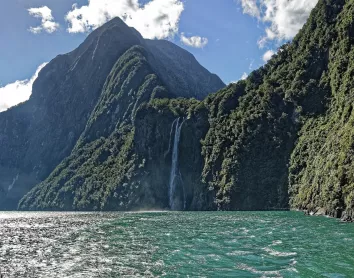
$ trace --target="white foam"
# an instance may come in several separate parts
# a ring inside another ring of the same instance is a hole
[[[231,256],[244,256],[252,254],[252,252],[248,251],[241,251],[237,250],[235,251],[231,251],[233,252],[226,253],[226,255]]]
[[[277,251],[268,247],[262,249],[265,251],[266,251],[269,255],[279,257],[286,257],[295,256],[298,254],[295,252],[283,252]]]
[[[277,241],[273,241],[271,246],[275,246],[283,244],[282,243],[282,241],[280,240],[275,240]]]

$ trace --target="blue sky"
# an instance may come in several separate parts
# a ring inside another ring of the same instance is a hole
[[[6,98],[5,94],[16,94],[15,89],[24,84],[31,88],[30,81],[35,79],[34,74],[40,65],[53,59],[56,55],[66,53],[77,47],[86,37],[90,31],[104,23],[109,17],[123,14],[123,10],[131,15],[131,20],[126,23],[133,26],[141,32],[144,37],[170,40],[194,54],[198,61],[210,71],[219,75],[226,84],[236,81],[261,65],[268,60],[280,44],[292,38],[305,22],[311,10],[318,0],[130,0],[53,0],[2,0],[0,12],[0,102]],[[164,21],[159,23],[154,22],[153,17],[158,17],[161,12],[164,16]],[[77,15],[86,20],[87,24],[75,20]],[[148,30],[143,28],[143,24],[155,23]],[[165,29],[166,24],[172,27],[168,30]],[[129,5],[135,5],[130,11]],[[103,13],[107,18],[102,19]]]

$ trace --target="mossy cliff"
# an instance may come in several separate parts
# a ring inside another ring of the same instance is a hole
[[[134,112],[143,101],[147,101],[151,97],[193,97],[202,99],[210,93],[225,86],[220,78],[203,68],[190,53],[167,41],[152,41],[143,39],[135,29],[128,27],[120,18],[116,18],[91,33],[82,45],[70,53],[58,56],[42,69],[33,86],[32,95],[29,100],[0,114],[0,209],[16,209],[19,200],[34,186],[47,178],[60,163],[71,154],[75,146],[79,146],[111,133],[115,128],[114,124],[126,122],[134,116]],[[161,88],[157,85],[160,81]],[[168,96],[165,89],[169,90]]]
[[[26,195],[19,204],[21,209],[98,210],[169,209],[204,210],[218,210],[302,209],[316,211],[320,208],[328,214],[339,217],[344,210],[351,217],[354,207],[353,123],[354,69],[354,0],[320,0],[306,24],[292,42],[281,46],[277,53],[266,65],[255,71],[244,81],[240,81],[206,97],[201,96],[196,99],[177,97],[196,97],[190,85],[190,94],[175,93],[182,88],[157,71],[167,66],[153,61],[148,46],[130,48],[119,58],[107,79],[103,90],[72,152],[49,176]],[[164,51],[165,58],[172,52]],[[164,56],[155,53],[154,58]],[[18,125],[25,124],[18,120]]]

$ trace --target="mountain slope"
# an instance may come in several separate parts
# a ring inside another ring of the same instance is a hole
[[[220,113],[216,118],[217,123],[206,138],[206,165],[203,172],[203,177],[212,187],[217,188],[216,202],[221,208],[236,209],[285,208],[289,197],[291,209],[304,209],[315,212],[322,208],[330,215],[340,216],[343,210],[352,216],[353,212],[353,182],[351,153],[352,153],[351,99],[353,95],[353,23],[354,1],[323,1],[319,2],[305,26],[291,44],[284,45],[266,66],[255,72],[244,82],[245,89],[237,107],[230,115]],[[218,95],[226,104],[231,102]]]
[[[102,96],[102,90],[108,76],[118,59],[132,47],[139,46],[145,49],[145,56],[157,79],[163,72],[159,61],[160,57],[154,57],[155,50],[149,50],[150,43],[157,47],[170,43],[160,41],[152,42],[143,39],[135,29],[128,27],[120,18],[115,18],[89,35],[87,39],[76,50],[64,55],[60,55],[51,61],[40,73],[33,86],[32,96],[28,101],[0,114],[0,188],[0,208],[16,208],[19,199],[35,185],[45,179],[62,160],[70,154],[85,129],[93,110]],[[178,80],[182,78],[186,81],[183,88],[170,93],[171,98],[178,96],[204,98],[213,88],[219,89],[224,86],[221,80],[207,71],[190,55],[184,56],[186,51],[174,46],[176,54],[181,53],[179,63],[171,64],[169,68],[170,79],[164,81]],[[180,63],[190,63],[195,72],[196,78],[190,78],[190,72],[181,68]],[[211,79],[211,87],[206,84],[200,87],[197,94],[191,91],[199,83],[198,77],[203,82]],[[176,83],[163,83],[168,88],[176,89]],[[123,103],[123,110],[129,105],[134,105],[134,103]],[[103,111],[96,111],[97,117]],[[120,82],[119,86],[126,86]],[[131,73],[125,72],[125,76]]]
[[[108,77],[101,96],[88,121],[86,128],[71,155],[63,161],[47,180],[35,188],[22,206],[34,207],[38,209],[103,209],[108,198],[116,191],[115,186],[120,182],[124,181],[124,176],[128,174],[134,158],[131,148],[134,129],[131,125],[131,121],[140,103],[158,95],[167,96],[167,92],[151,69],[145,57],[146,51],[141,47],[134,46],[119,58]],[[130,163],[120,163],[129,159]]]
[[[307,23],[291,44],[284,45],[270,62],[262,68],[252,73],[247,80],[238,84],[240,88],[238,95],[242,95],[239,99],[237,107],[228,114],[220,110],[213,120],[216,124],[210,129],[206,139],[204,150],[206,157],[206,162],[203,173],[203,177],[217,192],[217,204],[223,209],[263,209],[288,208],[288,177],[289,159],[297,139],[297,134],[303,124],[312,118],[316,118],[327,110],[328,98],[331,93],[331,81],[327,71],[333,61],[329,60],[328,53],[333,44],[333,38],[337,35],[335,29],[338,14],[342,12],[344,3],[325,1],[320,1],[312,13]],[[220,102],[230,103],[227,95],[219,95],[214,99]]]
[[[327,110],[318,117],[313,117],[307,120],[301,129],[299,140],[291,157],[290,176],[289,180],[291,199],[291,206],[315,211],[320,207],[325,209],[329,215],[339,216],[342,210],[346,210],[353,219],[354,199],[353,151],[354,145],[353,128],[354,64],[354,23],[353,19],[354,1],[345,1],[343,10],[336,19],[334,30],[336,36],[333,37],[333,42],[328,52],[329,62],[327,77],[331,92]]]
[[[200,100],[205,98],[208,95],[204,92],[213,93],[225,86],[217,75],[211,74],[205,69],[200,67],[198,63],[192,54],[172,43],[168,41],[154,40],[146,40],[146,45],[151,52],[154,58],[151,63],[161,79],[167,86],[169,91],[173,92],[178,96],[184,96],[193,97]],[[187,96],[184,92],[190,92]]]
[[[201,101],[188,99],[162,99],[165,95],[155,98],[144,99],[126,122],[121,122],[113,128],[110,121],[110,113],[105,114],[104,125],[100,125],[100,117],[91,117],[92,126],[103,126],[106,130],[95,133],[84,133],[71,156],[80,159],[66,161],[52,173],[49,178],[29,193],[20,203],[20,209],[63,209],[126,210],[144,208],[190,210],[217,210],[304,209],[316,212],[321,207],[328,214],[339,217],[344,210],[352,218],[354,210],[354,181],[352,157],[353,150],[352,117],[353,78],[354,0],[320,0],[306,24],[293,41],[281,47],[278,52],[265,66],[250,74],[247,80],[232,84]],[[105,98],[102,107],[109,107],[111,98]],[[115,139],[109,140],[116,133],[122,132]],[[157,78],[162,85],[163,78]],[[157,72],[151,65],[152,72]],[[109,96],[114,91],[107,91]]]

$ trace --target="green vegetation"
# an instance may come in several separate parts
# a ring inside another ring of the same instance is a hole
[[[299,134],[299,140],[292,154],[289,179],[291,199],[291,205],[294,207],[312,209],[322,207],[332,214],[338,209],[352,210],[354,206],[354,190],[353,153],[354,149],[353,124],[354,119],[353,110],[354,82],[354,50],[353,46],[354,38],[354,1],[345,1],[343,10],[332,25],[331,45],[328,49],[329,63],[327,72],[323,80],[325,80],[330,91],[328,98],[328,107],[325,112],[317,117],[312,117],[306,120]]]
[[[211,73],[201,66],[191,54],[170,42],[162,40],[146,40],[134,29],[129,27],[120,18],[115,18],[93,31],[79,47],[70,53],[59,55],[44,67],[34,83],[31,98],[27,101],[0,114],[0,210],[16,209],[19,200],[35,186],[48,178],[55,168],[65,159],[73,155],[73,151],[86,147],[85,145],[102,138],[106,140],[113,133],[125,126],[133,126],[135,115],[140,105],[154,98],[191,97],[202,99],[212,92],[219,90],[225,86],[219,77]]]
[[[282,46],[274,57],[264,66],[250,74],[246,80],[230,85],[201,101],[193,99],[173,98],[173,94],[149,65],[146,52],[140,47],[133,47],[119,59],[108,78],[99,102],[89,118],[86,128],[71,155],[61,163],[49,178],[33,189],[20,203],[20,209],[37,209],[122,210],[144,208],[168,208],[168,187],[171,158],[171,140],[173,132],[173,123],[178,117],[184,121],[181,135],[179,161],[186,210],[249,210],[295,208],[314,210],[321,207],[334,216],[336,210],[354,210],[354,133],[353,129],[354,63],[354,0],[320,0],[306,24],[293,41]]]
[[[89,210],[128,209],[136,185],[127,186],[129,181],[134,174],[136,163],[136,156],[133,151],[134,128],[131,124],[137,109],[144,101],[148,101],[154,94],[167,95],[166,90],[160,86],[158,79],[153,73],[145,58],[146,52],[142,47],[135,46],[130,49],[117,61],[108,77],[101,97],[91,115],[85,129],[71,155],[62,162],[45,181],[34,188],[23,200],[19,205],[24,208],[45,210]],[[113,201],[119,198],[119,202]]]
[[[288,207],[288,187],[289,159],[295,144],[297,149],[302,139],[297,143],[298,132],[311,121],[327,113],[330,105],[330,98],[333,85],[331,70],[333,66],[332,53],[337,44],[345,44],[342,36],[348,36],[348,31],[340,25],[337,16],[346,17],[353,12],[352,2],[342,9],[344,2],[332,1],[320,1],[307,23],[292,43],[286,44],[279,49],[278,53],[267,65],[252,73],[246,81],[241,81],[236,85],[230,86],[228,90],[220,92],[206,100],[211,108],[211,126],[203,143],[203,153],[206,158],[202,177],[216,193],[216,203],[222,209],[264,209]],[[301,163],[309,159],[301,153],[299,158],[293,153],[290,169],[302,168]],[[300,198],[293,189],[292,181],[297,174],[290,174],[291,200]],[[309,207],[300,205],[302,201],[295,203],[291,201],[293,207]],[[310,186],[306,181],[302,185],[305,189]],[[331,173],[320,171],[322,176]],[[319,167],[323,167],[323,163],[319,163]],[[336,82],[342,82],[341,78]]]

